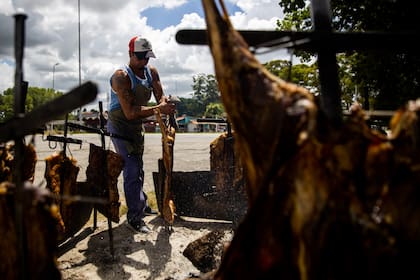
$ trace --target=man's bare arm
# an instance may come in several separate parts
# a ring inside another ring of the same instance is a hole
[[[150,66],[151,73],[152,77],[152,81],[153,93],[155,97],[157,103],[163,102],[162,101],[162,97],[164,97],[163,89],[157,69],[152,66]]]
[[[117,70],[112,77],[112,87],[117,94],[122,110],[125,116],[129,120],[133,120],[135,119],[148,117],[154,114],[154,109],[159,108],[162,113],[167,114],[174,113],[175,107],[173,104],[167,103],[165,99],[162,99],[163,93],[162,87],[160,86],[160,93],[154,93],[156,98],[160,95],[159,99],[160,103],[155,106],[140,106],[135,104],[134,96],[131,92],[131,83],[130,79],[128,75],[125,71],[121,70]]]

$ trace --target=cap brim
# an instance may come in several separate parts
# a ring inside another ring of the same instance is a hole
[[[148,50],[145,57],[148,58],[152,58],[150,57],[155,58],[156,58],[155,53],[154,55],[153,51],[149,50],[149,52]]]

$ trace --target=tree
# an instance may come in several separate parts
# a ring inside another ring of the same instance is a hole
[[[208,77],[204,74],[198,74],[194,76],[193,77],[193,83],[192,87],[193,91],[193,99],[201,103],[204,102],[206,91],[206,77]]]
[[[177,104],[177,111],[179,115],[197,116],[202,116],[204,111],[202,109],[198,102],[192,98],[185,98],[181,97],[179,101],[182,101]]]
[[[6,120],[11,119],[14,115],[14,100],[13,91],[12,89],[8,89],[4,91],[4,92],[0,97],[0,121],[3,122]]]
[[[291,72],[291,68],[292,66],[290,61],[284,60],[273,60],[263,64],[265,68],[271,72],[273,74],[279,77],[284,80],[288,81],[290,80]]]
[[[225,117],[225,112],[224,107],[222,103],[211,103],[206,106],[206,110],[204,114],[205,117],[210,118],[221,118]]]
[[[43,104],[62,95],[62,93],[51,89],[40,88],[36,87],[28,87],[27,94],[25,101],[25,113],[29,112]],[[4,122],[14,117],[14,90],[11,88],[7,88],[0,96],[0,121]]]
[[[218,87],[217,81],[214,75],[210,74],[198,74],[193,77],[193,83],[192,87],[193,91],[192,102],[187,104],[190,106],[188,109],[194,116],[202,116],[206,111],[207,106],[212,103],[221,103],[220,94]]]
[[[291,65],[290,61],[282,60],[274,60],[263,64],[270,72],[284,80],[300,85],[309,89],[315,94],[319,93],[319,85],[317,72],[317,68],[315,63],[310,64],[303,64]]]
[[[220,97],[221,99],[220,90],[219,92],[217,81],[215,76],[210,74],[206,76],[205,96],[205,103],[209,103],[207,104],[214,103],[220,103],[221,101]]]
[[[364,97],[375,101],[370,104],[376,109],[395,109],[403,104],[409,99],[417,98],[420,91],[420,54],[411,52],[371,51],[350,51],[344,53],[338,64],[345,69],[340,69],[339,77],[351,80],[341,81],[343,89],[348,91],[352,88],[357,88],[369,94]],[[398,0],[392,1],[381,1],[359,0],[350,1],[342,0],[331,0],[332,16],[332,25],[335,30],[344,32],[351,31],[379,31],[392,32],[419,31],[420,23],[417,19],[417,11],[409,1]],[[280,0],[279,4],[283,9],[286,18],[278,24],[279,29],[307,31],[313,27],[310,18],[310,11],[309,2],[304,0]],[[303,58],[311,57],[306,53]]]

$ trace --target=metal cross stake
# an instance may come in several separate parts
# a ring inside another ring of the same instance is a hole
[[[97,88],[93,83],[89,82],[85,84],[65,95],[45,104],[25,115],[24,109],[27,87],[28,83],[23,81],[23,64],[25,31],[24,24],[27,17],[25,14],[14,14],[15,22],[15,38],[14,42],[15,54],[15,74],[14,97],[14,118],[8,121],[0,126],[0,142],[6,142],[12,140],[15,142],[15,152],[13,172],[13,181],[16,187],[15,196],[15,219],[17,238],[17,250],[20,274],[22,279],[27,279],[28,273],[26,264],[28,257],[25,248],[27,248],[23,219],[24,208],[23,197],[23,188],[22,169],[24,156],[24,137],[29,134],[33,134],[40,126],[53,119],[78,107],[91,102],[96,98],[97,92]]]

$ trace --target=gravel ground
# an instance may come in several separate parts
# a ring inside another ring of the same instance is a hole
[[[112,231],[109,230],[107,220],[98,214],[97,228],[93,230],[92,219],[73,237],[60,245],[58,263],[63,279],[154,279],[158,280],[183,279],[201,274],[182,253],[188,244],[210,232],[216,230],[224,231],[228,239],[232,234],[232,222],[210,220],[187,217],[176,217],[173,227],[173,232],[169,232],[165,226],[162,217],[155,215],[147,216],[145,220],[152,229],[151,233],[145,234],[134,232],[126,223],[125,215],[122,216],[119,223],[112,223]],[[219,134],[198,134],[176,134],[174,150],[174,171],[205,171],[210,169],[209,145]],[[145,170],[145,190],[150,193],[154,191],[152,173],[158,170],[157,160],[162,157],[161,135],[157,133],[147,133],[145,139],[146,143],[144,156]],[[85,181],[85,171],[88,164],[89,148],[90,143],[101,145],[100,136],[93,134],[74,134],[67,137],[83,140],[82,146],[69,144],[68,155],[72,155],[77,161],[81,169],[78,176],[78,181]],[[45,158],[57,151],[62,150],[62,145],[43,141],[40,135],[36,137],[35,142],[38,159],[36,167],[35,184],[44,185]],[[124,205],[121,174],[119,179],[120,201]],[[106,149],[113,149],[108,137],[105,142]]]

